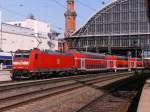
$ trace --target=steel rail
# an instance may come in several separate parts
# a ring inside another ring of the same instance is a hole
[[[109,80],[113,80],[122,77],[122,78],[124,77],[128,77],[133,75],[131,74],[129,74],[125,76],[125,74],[118,74],[114,75],[111,75],[103,77],[89,79],[79,80],[72,80],[75,81],[69,84],[60,85],[56,87],[41,89],[39,90],[26,93],[13,96],[1,99],[0,100],[0,110],[6,110],[16,107],[18,105],[22,105],[22,104],[31,102],[37,100],[47,97],[53,96],[58,94],[62,94],[62,93],[77,89],[77,88],[81,88],[83,87],[92,85],[97,83],[104,82]]]
[[[27,87],[33,85],[37,85],[49,83],[54,83],[54,82],[56,83],[57,82],[69,80],[74,79],[72,80],[77,79],[85,78],[94,77],[99,77],[99,76],[101,77],[105,75],[110,75],[114,74],[112,75],[119,74],[117,73],[105,73],[101,74],[95,74],[83,75],[75,76],[63,77],[48,79],[38,80],[26,81],[20,82],[4,83],[0,84],[0,91],[8,90],[11,89],[23,87]],[[120,74],[131,73],[133,72],[125,72],[123,73],[119,73]]]

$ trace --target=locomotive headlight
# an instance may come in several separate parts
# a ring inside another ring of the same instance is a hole
[[[19,62],[13,62],[13,65],[17,65],[21,63]]]
[[[27,60],[26,62],[22,62],[22,65],[29,65],[29,62]]]
[[[13,65],[29,65],[29,62],[28,61],[25,61],[21,62],[13,62]]]

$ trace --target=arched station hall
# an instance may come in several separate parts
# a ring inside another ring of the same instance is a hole
[[[69,48],[72,49],[77,49],[83,51],[90,51],[103,53],[104,52],[110,52],[113,54],[118,54],[127,55],[129,50],[131,52],[132,56],[135,56],[135,54],[140,55],[143,48],[144,50],[145,46],[150,45],[150,26],[147,18],[145,4],[145,0],[116,0],[116,1],[110,4],[99,11],[88,20],[87,23],[75,32],[74,32],[72,36],[66,39],[68,43]]]

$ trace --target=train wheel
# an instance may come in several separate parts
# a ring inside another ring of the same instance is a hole
[[[15,70],[14,72],[12,72],[11,80],[12,78],[12,80],[16,80],[15,76],[16,74]]]
[[[136,68],[134,71],[135,76],[136,75],[138,75],[138,70]]]
[[[43,74],[43,79],[46,79],[47,77],[46,73]]]
[[[40,73],[40,77],[41,79],[45,79],[45,74]]]
[[[36,75],[33,75],[32,78],[33,80],[37,80],[38,79]]]
[[[37,73],[36,77],[39,81],[40,78],[41,80],[40,73]]]
[[[13,76],[11,76],[12,81],[13,80],[15,80],[17,79]]]

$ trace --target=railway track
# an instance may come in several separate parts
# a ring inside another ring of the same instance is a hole
[[[10,84],[18,83],[27,82],[36,81],[40,81],[44,79],[38,79],[36,80],[32,79],[34,80],[31,79],[29,80],[20,80],[12,81],[14,80],[6,81],[0,81],[0,85],[3,84],[7,84],[5,85]],[[87,75],[83,75],[69,76],[59,76],[58,78],[57,74],[55,78],[55,76],[47,78],[47,80],[59,79],[60,77],[65,78],[69,78],[67,77],[74,78],[83,77],[87,77]],[[106,72],[108,73],[103,73],[97,75],[108,75],[113,73],[109,72]],[[90,76],[96,75],[94,74],[88,74],[88,78]],[[46,79],[45,78],[45,80],[46,80]]]
[[[80,109],[79,108],[77,112],[135,112],[135,108],[131,107],[133,102],[139,93],[140,92],[140,88],[144,87],[142,86],[144,81],[144,77],[138,76],[136,77],[131,79],[127,81],[123,81],[126,82],[118,85],[118,86],[110,88],[102,95],[96,99],[95,99],[82,107]],[[134,106],[136,106],[135,103]]]
[[[48,97],[60,94],[73,90],[87,86],[90,86],[97,83],[105,82],[110,81],[114,81],[119,80],[119,79],[128,77],[133,75],[132,73],[128,73],[128,76],[127,73],[120,73],[118,74],[111,74],[104,76],[106,75],[99,75],[81,76],[75,76],[62,78],[50,79],[34,81],[21,82],[17,83],[1,84],[0,85],[0,110],[2,111],[11,109],[21,105]]]
[[[11,88],[16,87],[14,88],[18,87],[29,86],[35,84],[35,85],[38,84],[44,83],[48,83],[50,82],[50,83],[54,81],[58,81],[58,82],[60,81],[74,79],[88,78],[92,77],[96,77],[99,76],[97,77],[105,75],[110,75],[115,74],[110,72],[108,73],[104,73],[94,74],[80,75],[74,76],[60,77],[56,77],[48,79],[34,80],[27,80],[13,81],[1,81],[0,84],[0,90],[10,89]],[[124,75],[126,72],[123,73]],[[119,73],[119,74],[123,74],[121,73]]]
[[[9,81],[0,81],[0,84],[4,84],[13,83],[16,81],[11,81],[13,80]]]
[[[106,94],[95,100],[89,104],[82,108],[77,111],[78,112],[127,112],[130,104],[133,98],[137,93],[136,91],[128,92],[130,91],[125,91],[116,93],[111,94],[107,94],[106,96]]]

